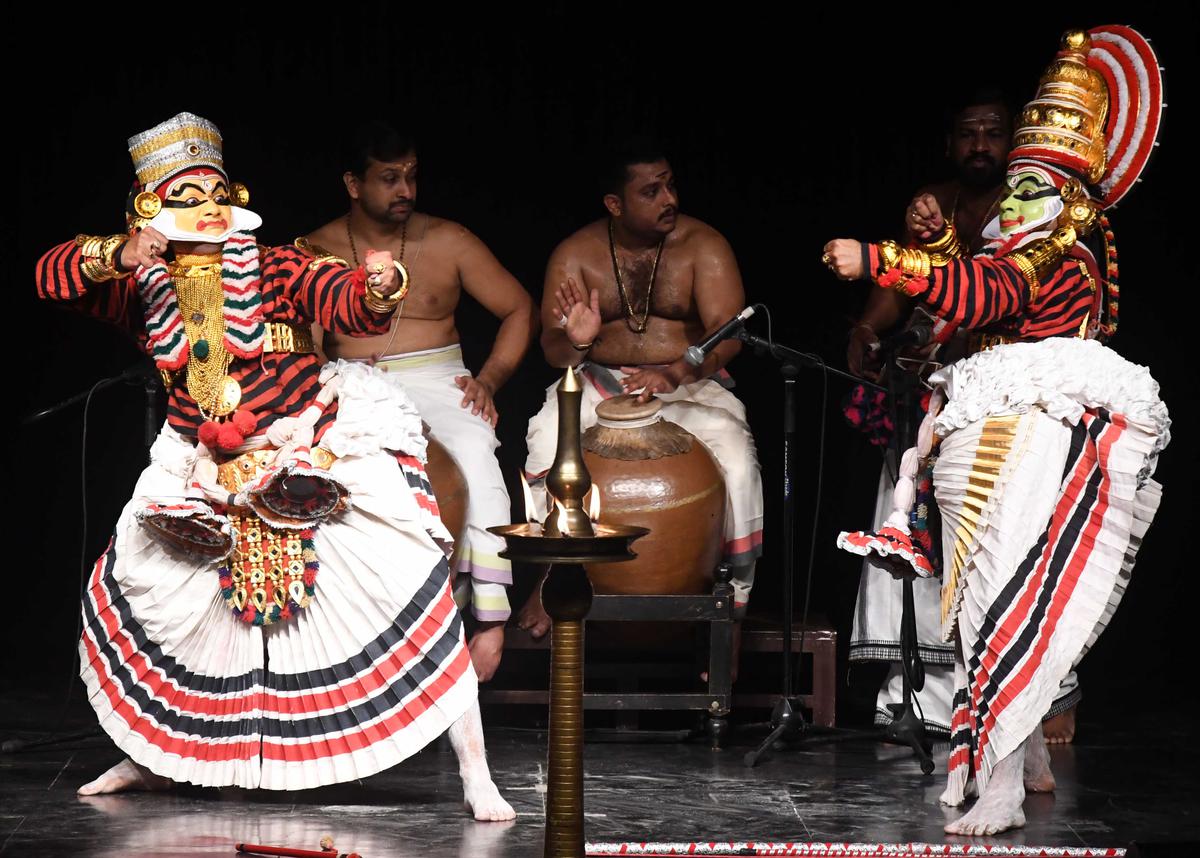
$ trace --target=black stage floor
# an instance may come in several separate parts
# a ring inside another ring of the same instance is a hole
[[[107,738],[96,736],[63,747],[0,755],[0,851],[8,855],[125,857],[231,855],[233,842],[246,841],[315,849],[322,836],[332,835],[340,852],[358,851],[365,858],[413,856],[529,856],[541,854],[545,776],[545,735],[534,731],[495,728],[487,737],[495,781],[519,814],[514,824],[474,823],[464,814],[454,756],[447,746],[432,747],[401,766],[368,780],[298,794],[188,788],[169,793],[77,798],[74,789],[120,759]],[[936,803],[943,785],[945,749],[940,747],[934,777],[923,777],[907,750],[862,740],[816,738],[747,770],[741,754],[755,736],[744,735],[728,750],[714,754],[702,745],[591,743],[585,759],[588,841],[706,841],[969,842],[943,835],[941,826],[956,815]],[[1131,841],[1200,840],[1200,819],[1195,782],[1198,758],[1187,717],[1139,712],[1135,724],[1106,725],[1084,706],[1077,743],[1051,751],[1059,791],[1026,799],[1026,828],[975,842],[1029,845],[1123,847]],[[55,723],[60,708],[46,697],[7,694],[1,726],[4,737],[37,737],[37,726]],[[89,712],[82,703],[66,720],[68,729],[88,726]]]

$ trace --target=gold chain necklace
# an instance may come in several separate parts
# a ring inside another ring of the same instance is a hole
[[[645,306],[640,320],[637,319],[634,309],[625,288],[618,263],[614,235],[613,222],[610,218],[608,225],[608,232],[610,251],[616,284],[625,309],[627,327],[635,333],[640,334],[645,332],[650,313],[652,293],[655,283],[657,270],[665,242],[665,236],[658,244],[646,293]]]
[[[356,267],[361,264],[358,256],[355,242],[350,223],[350,216],[348,213],[345,218],[347,236],[348,238],[353,260]],[[401,245],[399,257],[399,261],[403,264],[405,255],[408,220],[402,224],[401,241]]]
[[[225,347],[224,295],[222,281],[222,265],[219,257],[179,256],[169,269],[189,344],[189,357],[186,374],[186,387],[205,419],[228,414],[234,410],[240,399],[240,387],[227,375],[233,356]]]

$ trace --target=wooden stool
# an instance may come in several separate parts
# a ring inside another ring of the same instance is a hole
[[[792,653],[809,653],[813,660],[811,693],[797,695],[798,699],[812,711],[812,723],[817,726],[831,727],[835,726],[836,698],[836,652],[837,632],[824,618],[810,618],[807,628],[800,620],[794,621],[792,636]],[[748,655],[754,653],[781,653],[783,648],[783,632],[777,626],[764,625],[764,620],[752,618],[743,623],[741,649],[743,666]],[[734,694],[733,707],[747,707],[770,708],[776,703],[777,694]]]
[[[586,622],[707,622],[709,626],[708,686],[705,692],[584,692],[584,708],[590,710],[646,711],[651,710],[694,710],[706,713],[706,729],[713,749],[718,750],[728,731],[728,716],[732,700],[731,678],[733,627],[733,592],[730,584],[731,570],[723,564],[715,573],[716,582],[711,593],[699,595],[595,595]],[[544,689],[505,689],[481,687],[479,697],[481,703],[547,705],[550,693]],[[510,626],[505,629],[505,650],[550,650],[550,635],[536,641],[524,630]],[[624,668],[624,676],[631,678],[659,678],[668,675],[660,664],[640,663]],[[601,665],[596,665],[595,676],[606,672]]]

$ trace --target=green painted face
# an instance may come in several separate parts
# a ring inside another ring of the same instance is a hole
[[[1046,215],[1049,201],[1059,196],[1056,188],[1046,183],[1036,172],[1024,171],[1008,177],[1009,193],[1001,200],[999,217],[1000,233],[1006,236],[1014,232],[1020,232],[1024,225],[1039,223]]]

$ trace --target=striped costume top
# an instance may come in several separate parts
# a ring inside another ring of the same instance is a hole
[[[933,313],[956,327],[1000,336],[1009,341],[1034,341],[1052,337],[1081,337],[1094,308],[1096,287],[1090,272],[1096,269],[1084,261],[1089,255],[1081,248],[1077,254],[1064,258],[1054,271],[1041,279],[1037,289],[1032,289],[1016,262],[1003,256],[978,255],[973,257],[953,259],[943,266],[933,266],[928,276],[911,278],[898,289],[928,304]],[[876,244],[867,245],[871,277],[877,281],[888,271]]]
[[[355,270],[333,262],[310,266],[315,260],[293,246],[260,249],[260,291],[264,320],[306,327],[314,322],[336,333],[362,337],[386,331],[390,315],[373,313],[364,302],[365,289]],[[52,248],[38,262],[36,272],[38,295],[123,327],[134,334],[144,348],[147,344],[143,307],[137,286],[132,277],[104,283],[94,283],[82,273],[83,252],[74,240]],[[258,417],[257,431],[261,432],[282,416],[297,416],[318,394],[321,359],[314,353],[267,352],[252,359],[234,358],[227,373],[238,382],[243,392],[239,407],[248,409]],[[194,440],[204,419],[194,399],[188,393],[184,373],[179,372],[168,390],[168,424],[183,436]],[[317,440],[335,419],[338,406],[335,400],[314,427]]]

